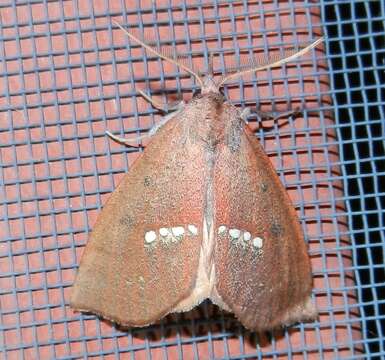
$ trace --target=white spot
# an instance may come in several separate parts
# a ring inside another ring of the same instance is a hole
[[[159,232],[161,236],[165,237],[169,234],[169,230],[166,228],[163,227],[159,229]]]
[[[156,240],[156,235],[155,231],[148,231],[147,233],[146,231],[145,238],[145,242],[149,244],[150,243],[151,243]]]
[[[229,230],[229,234],[232,238],[236,239],[240,237],[241,231],[237,229],[231,229]]]
[[[263,244],[263,239],[259,237],[257,237],[253,239],[253,246],[259,249],[262,248]]]
[[[172,232],[175,237],[178,237],[183,235],[185,231],[184,228],[179,226],[180,227],[174,227],[172,228]]]
[[[222,225],[223,226],[219,226],[218,230],[218,234],[222,234],[226,232],[227,229],[226,226]]]
[[[189,231],[192,235],[196,235],[198,234],[198,230],[196,226],[192,225],[188,225],[188,229]]]
[[[249,241],[251,238],[251,234],[248,232],[244,232],[243,237],[244,241]]]

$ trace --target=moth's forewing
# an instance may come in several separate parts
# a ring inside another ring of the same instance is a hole
[[[223,301],[247,328],[257,330],[271,329],[277,326],[290,324],[297,321],[313,318],[317,314],[309,298],[312,286],[310,262],[300,226],[293,207],[270,161],[255,137],[239,117],[235,108],[225,104],[226,109],[223,120],[226,125],[224,141],[219,145],[214,174],[215,204],[215,223],[217,236],[215,251],[216,288]]]
[[[194,120],[181,118],[184,113],[170,120],[160,129],[146,148],[141,158],[136,162],[111,196],[99,216],[83,255],[72,295],[71,306],[76,309],[94,313],[125,326],[143,326],[152,323],[168,313],[183,299],[189,296],[194,286],[200,251],[204,195],[203,187],[207,174],[202,148],[194,143],[186,145],[185,124]],[[168,231],[168,236],[161,236],[160,232],[161,228],[164,234]],[[171,227],[176,229],[174,235]]]

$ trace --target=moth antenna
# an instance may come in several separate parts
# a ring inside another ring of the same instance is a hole
[[[324,36],[309,45],[298,51],[295,49],[289,49],[284,52],[284,59],[279,54],[275,55],[265,56],[261,58],[256,58],[248,59],[245,61],[241,61],[243,62],[236,72],[226,75],[224,75],[218,85],[221,86],[226,82],[231,79],[253,72],[255,72],[270,68],[277,67],[296,59],[300,57],[308,52],[317,46],[324,41]]]
[[[177,54],[173,49],[159,48],[155,48],[144,42],[139,39],[134,35],[117,22],[112,19],[112,22],[116,25],[132,40],[139,44],[151,53],[179,67],[195,77],[200,86],[203,87],[203,81],[201,77],[193,70],[189,67],[182,63],[181,58],[182,56]]]

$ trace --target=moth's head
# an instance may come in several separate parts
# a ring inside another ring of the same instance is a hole
[[[213,93],[220,93],[219,88],[220,88],[215,81],[212,75],[208,75],[203,78],[203,84],[201,87],[201,92],[202,94]]]

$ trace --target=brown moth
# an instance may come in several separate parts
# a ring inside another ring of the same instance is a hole
[[[154,54],[183,68],[196,78],[201,87],[201,93],[186,104],[181,103],[175,111],[163,120],[140,158],[134,164],[109,199],[98,218],[84,253],[73,289],[71,307],[77,310],[91,312],[123,326],[146,326],[173,312],[188,311],[206,299],[234,314],[246,328],[261,331],[315,318],[317,312],[310,298],[312,288],[311,270],[307,250],[295,211],[268,157],[245,121],[243,114],[226,100],[219,90],[225,81],[245,73],[278,66],[300,56],[319,44],[320,39],[298,52],[289,52],[283,60],[269,58],[264,62],[250,63],[237,73],[229,74],[216,83],[212,76],[202,78],[192,69],[165,51],[150,47],[125,30],[128,36]]]

